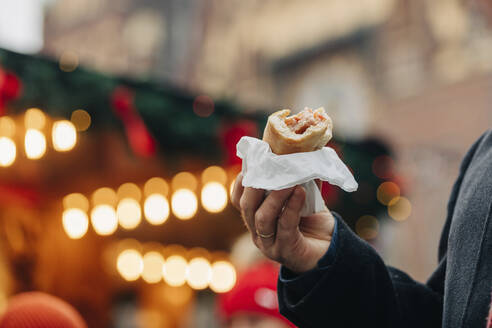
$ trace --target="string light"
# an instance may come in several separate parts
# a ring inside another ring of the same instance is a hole
[[[63,198],[63,203],[64,209],[78,208],[85,212],[89,211],[89,202],[88,200],[83,194],[79,193],[73,193],[68,195]]]
[[[222,293],[230,291],[234,286],[236,282],[236,272],[233,266],[229,262],[225,261],[218,261],[213,264],[211,268],[212,274],[211,276],[210,287],[214,292],[218,293]]]
[[[120,274],[125,280],[130,281],[134,281],[138,279],[142,273],[144,265],[143,260],[140,254],[137,250],[133,249],[128,249],[120,253],[117,259],[117,269]]]
[[[25,143],[24,141],[26,156],[30,159],[39,159],[45,154],[46,150],[46,139],[44,135],[41,131],[34,129],[27,129],[25,136]]]
[[[118,221],[114,207],[104,204],[95,206],[91,213],[91,222],[93,227],[97,234],[102,235],[109,235],[115,232],[118,225]]]
[[[187,270],[186,279],[188,285],[194,289],[199,290],[207,288],[211,280],[212,276],[212,272],[210,264],[204,257],[198,257],[193,259],[189,262]]]
[[[174,176],[171,183],[173,190],[186,189],[188,189],[192,191],[195,191],[197,187],[197,180],[194,175],[188,172],[180,172]]]
[[[142,276],[143,280],[149,283],[155,283],[159,282],[162,278],[162,274],[164,262],[162,255],[157,252],[149,252],[144,255],[143,260],[143,269]]]
[[[0,118],[0,136],[2,136],[10,138],[14,137],[16,129],[16,126],[14,121],[11,117],[7,116],[3,116],[1,117]]]
[[[228,198],[227,192],[224,186],[217,182],[209,182],[202,188],[201,197],[201,201],[204,208],[208,211],[212,213],[217,213],[221,211],[226,207]]]
[[[46,121],[46,116],[40,109],[36,108],[30,108],[25,112],[24,117],[24,124],[26,129],[32,129],[41,130],[45,127]]]
[[[79,239],[83,237],[86,233],[88,229],[88,218],[86,213],[80,209],[76,208],[72,208],[64,211],[63,214],[62,221],[63,227],[67,235],[72,239]]]
[[[187,189],[179,189],[173,194],[171,202],[172,204],[172,211],[176,217],[182,220],[186,220],[192,218],[195,214],[197,210],[197,199],[195,195],[191,190]]]
[[[227,175],[224,169],[218,166],[210,166],[203,171],[201,175],[202,184],[204,185],[210,182],[218,182],[223,185],[225,185],[227,180]]]
[[[117,201],[117,196],[114,190],[110,188],[107,187],[103,187],[98,189],[92,194],[92,202],[93,206],[95,206],[103,204],[107,204],[113,206],[115,206]]]
[[[144,213],[146,218],[148,222],[154,225],[158,225],[164,223],[168,219],[170,210],[168,201],[164,195],[158,194],[152,194],[145,200],[144,207]]]
[[[164,179],[157,177],[153,177],[146,182],[144,186],[144,195],[147,196],[154,194],[160,194],[166,197],[168,196],[169,191],[169,187],[167,183]]]
[[[119,203],[117,207],[117,211],[116,212],[119,224],[125,229],[130,230],[128,229],[133,229],[137,227],[141,221],[141,216],[142,218],[140,204],[136,200],[132,198],[123,198]]]
[[[169,285],[174,287],[181,286],[186,282],[187,262],[182,256],[174,255],[167,258],[163,267],[163,272],[164,281]]]
[[[82,109],[79,109],[72,112],[71,117],[71,121],[74,125],[77,131],[85,131],[90,127],[91,123],[91,118],[90,114],[86,111]]]
[[[55,150],[62,152],[71,150],[75,147],[77,140],[77,135],[75,127],[70,121],[65,120],[61,120],[54,123],[52,130],[52,139]]]
[[[6,137],[0,137],[0,166],[5,167],[12,165],[15,160],[16,156],[16,146],[14,142],[10,138]]]
[[[118,189],[116,194],[119,199],[130,198],[135,199],[138,203],[141,199],[141,193],[140,189],[136,184],[132,183],[123,183]]]

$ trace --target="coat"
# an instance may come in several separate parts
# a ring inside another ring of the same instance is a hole
[[[474,143],[461,164],[459,176],[453,187],[447,209],[447,216],[440,240],[437,268],[425,284],[415,281],[407,274],[397,269],[387,266],[373,248],[354,234],[341,218],[337,218],[337,237],[336,252],[330,263],[319,264],[316,268],[295,278],[278,280],[279,311],[299,327],[405,327],[486,328],[491,300],[492,280],[492,130],[488,130]],[[286,269],[282,267],[280,276],[285,275]]]

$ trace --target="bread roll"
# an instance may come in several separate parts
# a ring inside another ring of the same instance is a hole
[[[318,150],[325,146],[332,136],[332,122],[330,117],[326,113],[323,107],[314,110],[306,108],[298,114],[291,116],[287,116],[292,112],[288,109],[280,110],[270,115],[263,135],[263,140],[269,143],[272,152],[279,155],[300,152],[306,152]]]

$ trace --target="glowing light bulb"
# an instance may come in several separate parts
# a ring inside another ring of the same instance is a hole
[[[63,121],[58,121],[54,123],[52,130],[52,139],[55,150],[62,152],[72,150],[76,144],[77,140],[77,133],[75,127],[71,122],[66,120],[61,120]]]
[[[141,221],[142,216],[141,213],[141,208],[139,203],[135,199],[129,198],[123,198],[119,203],[117,209],[117,217],[120,225],[125,229],[133,229],[137,227]]]
[[[195,195],[191,190],[187,189],[179,189],[173,194],[171,202],[172,204],[172,211],[176,217],[182,220],[186,220],[192,218],[195,214],[197,210],[197,199]]]
[[[64,209],[78,208],[86,212],[89,210],[89,200],[83,194],[77,193],[73,193],[68,195],[63,198],[63,203]]]
[[[80,209],[76,208],[72,208],[64,211],[62,219],[63,226],[66,233],[71,239],[79,239],[83,237],[86,233],[88,229],[89,222],[88,217],[86,213]]]
[[[0,166],[5,167],[12,165],[15,160],[16,156],[16,148],[15,144],[10,138],[4,137],[0,137]]]
[[[103,204],[98,206],[94,207],[91,213],[91,222],[94,229],[99,235],[109,235],[115,232],[117,228],[118,224],[118,220],[114,208],[111,206]]]
[[[46,139],[43,133],[38,130],[32,129],[27,129],[25,136],[25,148],[26,156],[30,159],[39,159],[45,154],[46,150]]]
[[[211,269],[212,271],[212,277],[210,283],[210,287],[214,292],[218,293],[222,293],[230,291],[234,286],[236,282],[236,272],[232,264],[226,261],[218,261],[213,264]]]
[[[187,271],[186,280],[189,286],[194,289],[199,290],[207,288],[211,280],[212,276],[212,272],[210,264],[205,258],[199,257],[193,259],[189,262]]]
[[[143,265],[144,263],[142,275],[143,280],[149,283],[155,283],[159,282],[162,278],[162,274],[164,262],[164,259],[160,253],[156,252],[149,252],[143,256]]]
[[[0,118],[0,135],[3,136],[11,138],[15,136],[16,126],[14,121],[11,117],[7,116],[3,116],[1,117]]]
[[[225,188],[222,184],[215,182],[209,182],[202,188],[201,197],[201,201],[204,208],[208,211],[212,213],[217,213],[221,211],[226,207],[228,198],[227,192]]]
[[[75,126],[77,131],[85,131],[90,127],[91,123],[91,118],[90,114],[86,111],[82,109],[80,109],[73,111],[71,117],[71,121]]]
[[[162,273],[165,281],[168,285],[176,287],[183,285],[186,281],[187,261],[181,256],[177,255],[173,255],[168,258],[164,264]]]
[[[164,223],[168,219],[170,210],[169,208],[169,204],[167,200],[163,195],[159,194],[152,194],[145,200],[144,207],[144,213],[146,218],[148,222],[154,225],[158,225]]]
[[[40,109],[36,108],[30,108],[25,112],[24,119],[24,124],[27,130],[28,129],[35,129],[39,130],[43,129],[46,123],[46,117],[45,115]]]
[[[134,281],[138,279],[142,273],[144,265],[143,260],[140,254],[137,250],[133,249],[128,249],[120,253],[117,259],[117,269],[120,274],[125,280],[130,281]]]

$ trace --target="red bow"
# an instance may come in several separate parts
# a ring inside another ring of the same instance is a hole
[[[130,146],[134,153],[142,157],[150,157],[154,155],[156,150],[156,142],[147,129],[134,104],[134,92],[128,88],[120,86],[114,90],[111,96],[111,103],[114,111],[121,120],[125,128],[126,135]]]

